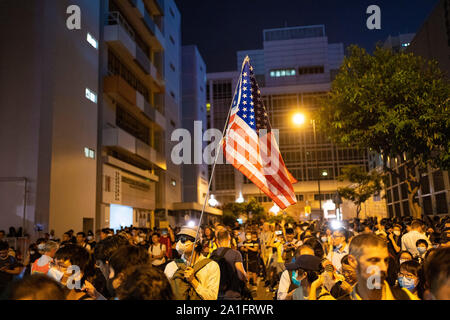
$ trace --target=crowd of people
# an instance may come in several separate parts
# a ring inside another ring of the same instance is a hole
[[[220,223],[199,228],[187,226],[152,230],[143,228],[129,227],[119,230],[103,229],[95,233],[67,231],[60,240],[51,232],[30,245],[27,255],[19,261],[14,250],[3,239],[6,233],[0,230],[0,294],[3,299],[22,300],[253,300],[259,287],[275,300],[450,300],[450,217],[436,217],[419,220],[394,218],[336,221],[301,221],[297,223],[271,223],[263,220],[242,225],[236,222],[234,226],[226,226]]]

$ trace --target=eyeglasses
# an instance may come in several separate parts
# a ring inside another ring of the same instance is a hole
[[[182,235],[178,237],[178,241],[179,241],[184,244],[187,241],[193,242],[196,240],[192,237],[184,235]]]
[[[414,279],[418,278],[414,275],[409,273],[404,273],[400,272],[399,274],[398,272],[398,277],[405,277],[410,279]]]

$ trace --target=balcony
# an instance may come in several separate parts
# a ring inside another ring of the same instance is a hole
[[[128,152],[138,156],[154,164],[164,170],[167,168],[166,164],[165,157],[150,146],[121,129],[119,128],[107,128],[103,130],[103,146],[109,147],[113,147],[124,150]]]
[[[148,75],[150,74],[150,65],[151,63],[147,55],[137,44],[135,40],[135,33],[123,16],[118,12],[110,12],[108,15],[107,24],[105,27],[105,40],[111,47],[115,48],[120,55],[129,59],[134,60],[141,69]]]
[[[136,105],[137,101],[137,91],[127,83],[124,79],[117,75],[111,75],[104,78],[104,92],[119,100],[122,100],[119,98],[125,99],[129,104]]]

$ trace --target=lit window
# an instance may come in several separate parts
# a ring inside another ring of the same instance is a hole
[[[403,43],[402,45],[403,47],[407,47],[411,44],[409,43]]]
[[[87,33],[87,40],[94,48],[98,49],[98,41],[89,33]]]
[[[280,77],[281,76],[281,72],[280,71],[276,71],[276,77]]]
[[[95,159],[95,151],[89,148],[85,147],[84,149],[84,153],[86,158]]]
[[[90,100],[95,103],[97,103],[97,96],[94,92],[87,88],[86,89],[86,98]]]
[[[271,77],[275,77],[275,71],[271,71],[270,74]]]

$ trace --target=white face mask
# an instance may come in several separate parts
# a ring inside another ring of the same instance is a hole
[[[90,241],[91,241],[93,237],[91,236],[87,236],[87,240]]]
[[[43,249],[44,251],[45,245],[46,244],[42,243],[37,246],[38,250],[42,251]]]
[[[399,236],[401,235],[401,232],[399,231],[394,231],[394,235]]]
[[[400,265],[404,262],[409,261],[406,259],[400,259],[399,261]]]
[[[420,254],[424,254],[427,250],[427,248],[421,247],[417,247],[417,249]]]
[[[180,241],[178,241],[176,245],[176,249],[179,254],[182,255],[185,253],[186,249],[190,246],[190,241],[189,243],[187,242],[183,243]]]

